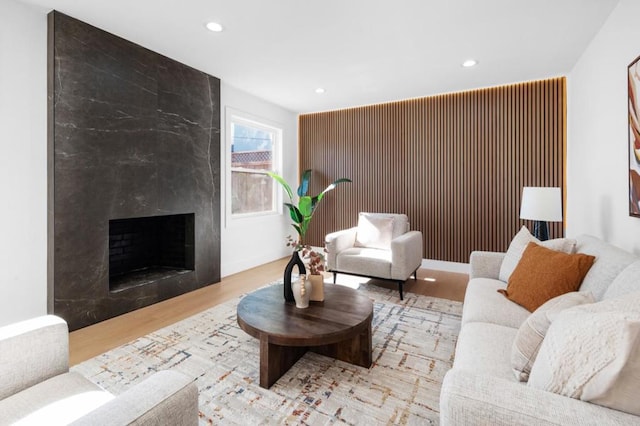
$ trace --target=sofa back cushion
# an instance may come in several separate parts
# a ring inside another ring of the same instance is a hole
[[[618,275],[629,265],[639,259],[630,253],[603,241],[595,237],[587,235],[582,235],[577,238],[576,252],[592,255],[596,258],[594,263],[585,277],[579,291],[590,291],[594,296],[596,300],[602,300],[607,289]]]
[[[519,232],[515,235],[510,244],[502,262],[499,274],[499,279],[504,282],[508,282],[511,275],[519,262],[528,243],[533,242],[547,248],[567,253],[572,253],[575,247],[576,240],[564,238],[549,240],[542,242],[533,236],[525,226],[522,226]]]
[[[636,260],[636,261],[627,266],[623,271],[619,273],[611,284],[606,290],[602,299],[605,300],[611,299],[623,296],[632,292],[640,291],[640,260]]]

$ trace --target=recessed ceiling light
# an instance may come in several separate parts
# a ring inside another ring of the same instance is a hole
[[[463,67],[472,67],[478,64],[479,63],[475,60],[473,59],[469,59],[465,61],[462,64]]]
[[[223,29],[222,25],[216,22],[209,22],[206,24],[206,28],[213,32],[221,32]]]
[[[322,94],[325,93],[325,89],[320,87],[316,89],[315,88],[315,92],[318,94]]]

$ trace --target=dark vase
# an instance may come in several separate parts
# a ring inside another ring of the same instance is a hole
[[[295,302],[295,301],[291,285],[291,278],[294,266],[298,266],[298,274],[306,274],[306,270],[304,264],[300,258],[297,250],[293,252],[290,260],[286,266],[284,273],[284,297],[285,301],[291,302]]]

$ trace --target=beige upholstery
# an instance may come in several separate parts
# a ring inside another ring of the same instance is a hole
[[[416,273],[422,262],[422,233],[418,231],[410,231],[408,217],[403,214],[377,213],[360,213],[360,220],[364,215],[376,218],[389,218],[393,219],[392,236],[389,249],[378,248],[380,244],[369,247],[361,247],[356,243],[357,239],[358,227],[335,232],[327,235],[325,239],[325,244],[327,252],[327,269],[333,273],[335,283],[337,273],[341,273],[382,279],[395,281],[399,284],[400,298],[403,299],[402,285],[411,275]]]
[[[175,371],[164,371],[156,373],[119,396],[114,396],[77,373],[69,372],[68,361],[68,330],[66,322],[60,318],[49,315],[17,323],[0,328],[0,421],[0,425],[17,424],[36,424],[61,425],[71,424],[104,425],[153,424],[198,425],[198,389],[191,379]]]

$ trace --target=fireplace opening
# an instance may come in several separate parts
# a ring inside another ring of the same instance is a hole
[[[109,286],[110,292],[118,292],[126,289],[143,285],[177,275],[187,273],[194,270],[195,265],[194,234],[194,214],[184,214],[109,220]]]

